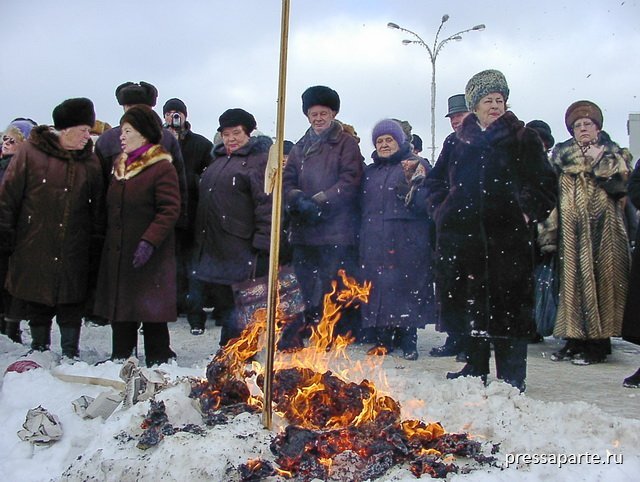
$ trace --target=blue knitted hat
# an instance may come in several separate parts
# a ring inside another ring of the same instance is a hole
[[[406,138],[404,131],[399,123],[391,119],[383,119],[376,124],[373,129],[372,134],[372,142],[375,147],[377,138],[383,135],[391,135],[398,144],[400,146],[405,142]]]

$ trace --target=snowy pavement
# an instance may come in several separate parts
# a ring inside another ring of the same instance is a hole
[[[607,363],[593,366],[575,366],[566,362],[551,362],[548,356],[563,344],[549,337],[542,344],[530,345],[526,396],[491,377],[487,388],[475,379],[445,380],[445,372],[462,368],[453,358],[434,358],[427,356],[431,347],[441,345],[445,337],[431,327],[419,331],[420,358],[413,362],[389,355],[382,364],[391,394],[402,404],[402,417],[441,422],[448,432],[467,432],[479,440],[500,444],[499,460],[504,467],[507,460],[515,461],[508,468],[481,468],[468,474],[451,476],[457,481],[565,480],[608,481],[635,480],[640,468],[640,390],[622,388],[622,381],[640,366],[640,348],[617,339],[613,340],[613,353]],[[149,407],[148,402],[141,402],[128,409],[118,409],[107,421],[82,419],[71,409],[71,401],[82,395],[97,396],[107,388],[64,382],[53,377],[47,370],[41,369],[19,374],[10,372],[3,377],[0,389],[0,470],[6,481],[58,481],[111,480],[115,481],[204,480],[231,482],[239,481],[237,467],[252,457],[270,458],[269,444],[274,432],[262,429],[258,415],[241,414],[228,425],[209,428],[205,436],[182,433],[165,437],[157,447],[143,451],[134,446],[140,423]],[[178,362],[160,367],[175,381],[187,376],[203,377],[206,365],[217,348],[220,328],[211,327],[201,336],[191,336],[186,320],[170,324],[173,350],[178,354]],[[104,377],[116,380],[121,366],[110,362],[93,366],[110,355],[110,327],[83,327],[81,342],[81,362],[57,368],[69,374]],[[27,410],[41,405],[60,418],[64,432],[63,438],[49,447],[34,447],[18,438],[16,432],[21,429]],[[189,423],[203,424],[181,384],[160,393],[174,426]],[[5,337],[0,337],[0,369],[3,374],[8,365],[26,352],[28,347],[14,344]],[[395,467],[378,480],[385,482],[405,482],[416,480],[406,467]],[[549,454],[567,457],[567,464],[542,463],[531,458]],[[352,346],[347,351],[354,362],[366,360],[366,346]],[[54,325],[52,345],[54,353],[59,353],[59,335]],[[613,457],[610,463],[594,463],[590,456]],[[577,462],[569,457],[581,457]]]

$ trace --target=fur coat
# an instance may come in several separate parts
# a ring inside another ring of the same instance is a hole
[[[535,223],[544,220],[556,203],[557,180],[537,134],[523,125],[512,112],[508,111],[485,129],[481,129],[475,114],[467,116],[460,131],[448,137],[436,164],[427,177],[424,187],[427,191],[427,207],[436,225],[436,286],[440,305],[439,330],[482,336],[527,337],[534,331],[534,253],[533,244]]]
[[[599,135],[599,144],[605,147],[600,159],[593,159],[583,154],[579,146],[573,138],[559,144],[553,150],[552,161],[560,175],[559,200],[559,243],[558,247],[560,287],[558,311],[554,331],[555,337],[578,339],[601,339],[620,335],[623,314],[627,293],[630,258],[628,239],[626,230],[623,197],[630,170],[631,155],[628,150],[620,147],[602,130]],[[616,176],[620,178],[619,192],[607,192],[604,187],[606,181]]]

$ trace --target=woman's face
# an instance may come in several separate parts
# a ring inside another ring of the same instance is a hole
[[[378,156],[383,158],[387,158],[399,151],[399,146],[395,139],[391,135],[383,134],[376,139],[376,146],[375,146]]]
[[[598,135],[599,131],[597,124],[590,119],[591,118],[580,118],[575,121],[572,127],[573,129],[573,135],[577,142],[584,145],[591,143],[597,140]]]
[[[250,136],[247,134],[242,126],[238,125],[238,126],[224,128],[221,132],[222,141],[228,153],[234,152],[245,145],[249,142]]]
[[[149,141],[144,137],[128,122],[124,122],[121,127],[121,133],[120,137],[121,145],[123,152],[128,154],[141,147],[149,143]]]
[[[21,143],[23,141],[18,141],[15,137],[5,134],[2,138],[2,156],[9,156],[15,154],[17,148]]]
[[[329,128],[336,114],[336,112],[325,106],[318,105],[310,107],[307,111],[307,117],[312,127],[316,134],[319,134]]]
[[[60,130],[60,135],[59,137],[61,146],[66,150],[82,150],[90,139],[91,137],[90,130],[91,132],[91,126],[85,125],[79,125]]]
[[[502,94],[498,93],[491,93],[481,98],[476,106],[474,111],[482,127],[486,128],[498,118],[505,113],[506,109],[504,98]]]

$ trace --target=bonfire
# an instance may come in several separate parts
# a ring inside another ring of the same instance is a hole
[[[252,460],[240,466],[241,481],[259,481],[274,475],[293,480],[308,481],[316,479],[354,482],[377,479],[395,464],[406,464],[416,477],[426,474],[440,478],[461,470],[454,462],[456,456],[473,459],[482,464],[495,462],[495,458],[482,454],[482,444],[463,433],[448,434],[440,423],[427,423],[416,420],[402,420],[400,404],[365,377],[356,381],[357,373],[380,374],[381,357],[370,357],[373,366],[364,368],[350,360],[345,348],[354,341],[350,334],[335,336],[334,331],[343,310],[367,302],[371,284],[358,284],[341,270],[339,274],[341,282],[333,281],[331,292],[325,295],[322,320],[312,330],[308,346],[295,353],[278,353],[274,362],[272,408],[280,418],[283,428],[274,438],[270,446],[275,460]],[[198,400],[206,425],[217,425],[242,412],[257,412],[263,410],[262,388],[264,379],[263,366],[254,359],[264,347],[265,339],[266,313],[259,309],[242,335],[221,348],[207,367],[206,380],[193,380],[191,396]],[[277,326],[277,335],[282,331],[282,326]]]

